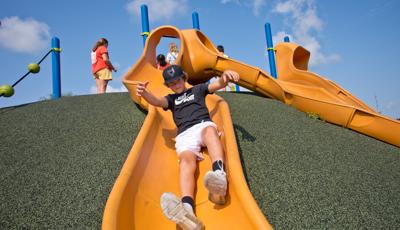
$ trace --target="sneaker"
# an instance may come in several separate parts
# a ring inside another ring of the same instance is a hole
[[[209,193],[208,199],[212,202],[216,204],[221,205],[225,204],[226,201],[225,196],[226,196],[227,184],[226,173],[222,170],[217,170],[215,171],[208,171],[205,176],[204,179],[204,184],[207,189],[208,189]]]
[[[190,204],[182,203],[182,201],[172,193],[163,193],[160,200],[162,210],[164,215],[170,220],[174,222],[180,226],[184,230],[203,230],[204,226],[200,220],[195,216],[192,208]]]

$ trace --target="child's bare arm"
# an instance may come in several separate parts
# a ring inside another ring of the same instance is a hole
[[[112,71],[117,72],[116,68],[113,66],[109,58],[108,53],[103,53],[105,54],[102,54],[103,59],[107,65]]]
[[[139,82],[136,87],[137,91],[136,90],[136,95],[142,97],[150,104],[158,107],[167,108],[168,106],[168,102],[166,98],[164,97],[158,97],[153,94],[146,88],[149,83],[150,82]]]
[[[212,83],[208,85],[208,89],[210,93],[212,93],[218,90],[223,88],[227,85],[229,81],[236,82],[238,82],[240,78],[239,74],[237,72],[229,70],[227,70],[222,73],[222,74],[217,80]]]

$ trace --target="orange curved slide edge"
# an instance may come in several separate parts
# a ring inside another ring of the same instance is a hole
[[[238,84],[251,90],[256,91],[268,97],[279,100],[304,112],[313,113],[317,114],[321,119],[334,124],[349,128],[356,131],[393,145],[400,147],[400,122],[391,118],[381,115],[369,107],[364,103],[336,84],[311,72],[307,71],[309,52],[302,47],[291,43],[280,43],[275,47],[278,73],[278,80],[272,77],[260,69],[223,56],[219,55],[215,47],[209,39],[202,33],[196,30],[183,30],[182,33],[185,40],[185,47],[181,64],[191,77],[190,82],[195,83],[202,82],[217,74],[229,69],[234,70],[240,74],[241,78]]]
[[[182,33],[174,27],[165,26],[157,29],[151,33],[147,40],[144,51],[140,59],[126,74],[123,81],[129,92],[132,99],[142,107],[148,110],[148,114],[131,150],[114,185],[106,204],[103,218],[102,229],[177,229],[176,225],[167,220],[163,215],[159,203],[159,199],[162,193],[168,191],[179,195],[178,174],[178,164],[174,146],[174,138],[176,134],[176,128],[173,122],[171,112],[150,106],[143,100],[135,95],[136,91],[136,85],[138,81],[149,81],[149,90],[158,95],[164,95],[172,92],[162,84],[162,73],[155,68],[156,47],[162,36],[176,37],[180,39],[181,49],[178,58],[178,63],[182,61],[186,56],[185,52],[187,45]],[[206,149],[204,149],[206,159],[198,163],[196,194],[195,201],[198,216],[209,230],[216,229],[272,229],[257,205],[248,188],[243,174],[234,132],[229,110],[227,103],[217,95],[208,95],[206,103],[212,118],[222,133],[221,139],[226,155],[226,169],[229,181],[227,205],[221,206],[215,205],[208,201],[208,194],[203,185],[203,179],[205,172],[209,170],[211,166]]]

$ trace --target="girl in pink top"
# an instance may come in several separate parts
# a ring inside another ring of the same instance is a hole
[[[157,69],[162,70],[163,70],[169,66],[171,65],[166,61],[166,60],[164,55],[162,54],[158,54],[160,55],[157,55],[156,61],[157,65]]]
[[[117,71],[114,67],[109,59],[108,51],[107,49],[108,45],[108,41],[104,38],[99,39],[96,43],[92,49],[91,57],[92,65],[92,72],[94,77],[96,81],[97,91],[98,94],[102,94],[106,92],[107,84],[108,86],[108,81],[112,80],[112,72],[110,71]]]

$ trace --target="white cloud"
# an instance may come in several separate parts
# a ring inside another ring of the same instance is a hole
[[[292,40],[292,36],[290,35],[289,35],[283,31],[280,31],[278,32],[274,35],[272,39],[273,41],[273,43],[274,45],[280,42],[283,42],[284,41],[284,37],[287,36],[288,36],[290,41]]]
[[[221,0],[221,3],[224,4],[231,3],[232,2],[233,3],[240,4],[239,0]]]
[[[223,4],[233,3],[239,5],[244,5],[248,7],[252,8],[253,14],[258,17],[262,8],[266,3],[266,0],[220,0],[220,3]]]
[[[17,52],[26,53],[37,53],[44,50],[46,47],[50,48],[50,39],[49,26],[46,24],[35,20],[30,18],[23,20],[18,17],[14,16],[15,17],[8,17],[1,19],[0,34],[0,45],[6,48]]]
[[[113,92],[126,92],[128,91],[126,87],[123,85],[118,88],[119,87],[115,87],[115,89],[113,86],[109,85],[108,86],[106,90],[106,92],[110,93]]]
[[[288,0],[283,2],[279,2],[275,7],[273,11],[280,14],[287,15],[288,24],[292,25],[294,26],[290,29],[292,32],[291,41],[299,44],[303,46],[311,52],[310,66],[314,66],[320,64],[325,64],[333,62],[340,60],[340,56],[337,54],[324,54],[321,50],[321,44],[316,36],[323,28],[323,21],[318,17],[316,5],[314,0]],[[283,32],[281,30],[280,34],[275,35],[276,38],[281,37]]]
[[[383,103],[383,111],[380,112],[382,112],[386,115],[390,116],[395,119],[400,119],[400,101],[390,101]]]
[[[376,16],[385,12],[385,10],[386,10],[391,7],[397,7],[395,6],[398,2],[395,0],[387,0],[383,1],[376,1],[376,3],[370,5],[376,5],[369,10],[368,14],[372,16]]]
[[[260,12],[262,8],[266,3],[266,1],[264,0],[253,0],[252,3],[253,10],[253,14],[256,16],[259,16]]]
[[[109,84],[108,85],[106,91],[107,93],[120,92],[127,92],[127,90],[125,86],[123,85],[119,87],[114,87]],[[90,94],[95,94],[97,93],[97,89],[96,85],[92,85],[90,88]]]
[[[134,0],[126,3],[126,8],[129,13],[132,13],[137,16],[141,16],[141,5],[145,3],[148,7],[148,13],[150,21],[162,21],[169,20],[180,15],[184,14],[188,9],[187,0]]]
[[[90,88],[90,94],[96,94],[97,93],[97,89],[96,85],[92,85]]]
[[[390,101],[386,104],[385,108],[388,109],[394,109],[398,108],[396,109],[400,108],[400,101]]]

